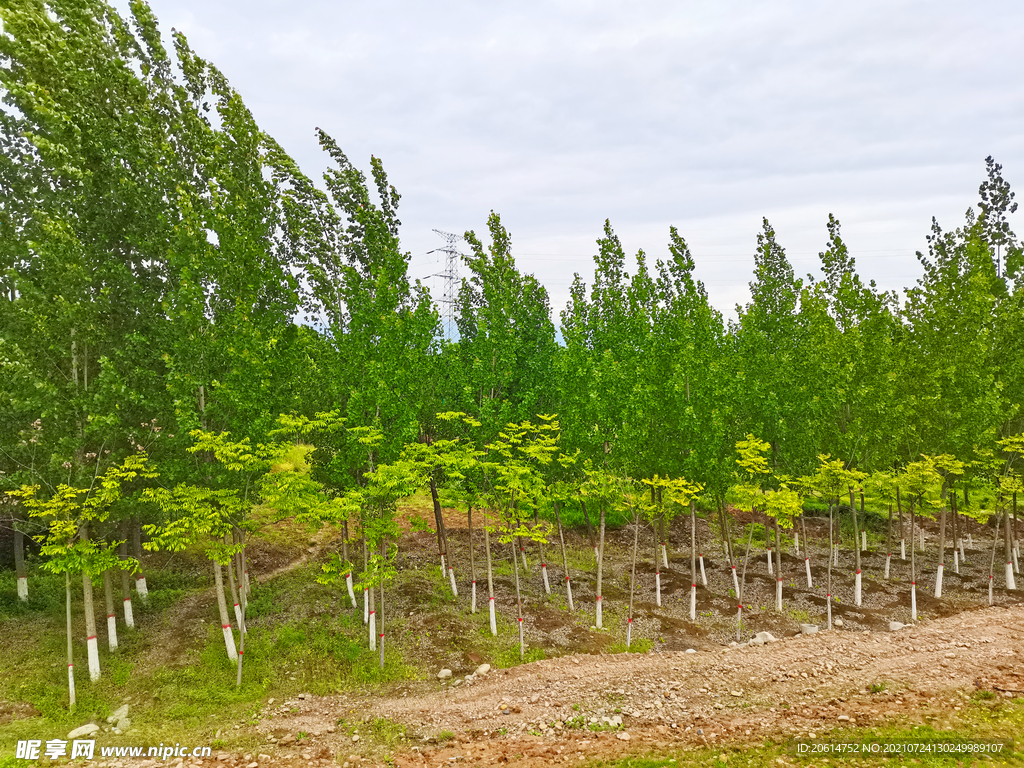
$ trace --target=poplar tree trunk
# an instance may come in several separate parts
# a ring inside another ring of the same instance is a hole
[[[111,580],[110,569],[106,569],[103,573],[103,584],[105,603],[107,618],[108,646],[110,651],[116,651],[118,647],[117,633],[112,584]]]
[[[810,560],[810,547],[806,532],[805,519],[802,513],[800,517],[802,535],[804,543],[805,565],[807,584],[808,589],[813,588]]]
[[[560,518],[560,513],[559,504],[556,500],[553,505],[558,531],[564,571],[567,594],[568,610],[574,611],[570,574],[567,558],[567,554],[562,524]]]
[[[884,577],[887,581],[890,577],[890,568],[892,552],[892,530],[893,506],[890,502],[888,512],[887,534],[886,543],[886,556],[884,573]]]
[[[739,581],[735,556],[731,540],[731,527],[728,521],[728,517],[723,501],[722,510],[723,522],[727,546],[727,550],[726,554],[728,558],[734,587],[734,593],[739,599]]]
[[[229,590],[233,604],[233,611],[236,624],[241,632],[241,609],[239,601],[239,595],[236,583],[235,576],[237,564],[237,557],[232,554],[227,570]],[[225,533],[225,544],[229,545],[232,543],[230,535]]]
[[[940,512],[940,530],[938,546],[939,552],[934,596],[941,599],[942,593],[945,551],[945,539],[947,510],[946,506],[947,490],[944,483],[941,492],[942,501]]]
[[[954,572],[959,575],[960,571],[959,566],[959,551],[958,546],[960,542],[958,526],[957,501],[957,495],[954,490],[950,495],[950,507],[952,531],[952,540],[954,559]]]
[[[352,605],[354,609],[358,607],[358,603],[355,596],[351,563],[349,561],[348,543],[349,537],[348,520],[342,521],[342,536],[343,560],[346,568],[345,579],[347,591]]]
[[[215,585],[218,608],[227,655],[230,661],[237,661],[238,657],[224,593],[222,565],[219,561],[213,560]]]
[[[782,598],[782,592],[783,582],[781,570],[781,554],[782,546],[780,525],[776,517],[775,522],[776,546],[776,574],[777,578],[776,585],[776,610],[781,613],[783,609]]]
[[[856,566],[855,577],[854,602],[857,607],[862,606],[862,584],[861,551],[860,542],[857,541],[859,530],[854,491],[850,487],[850,503],[854,534],[855,568]]]
[[[600,508],[600,523],[599,546],[597,557],[596,593],[596,617],[595,626],[599,629],[603,628],[602,619],[602,593],[603,559],[605,540],[605,530],[606,512],[603,504]]]
[[[485,545],[487,569],[488,603],[489,609],[489,622],[492,636],[497,636],[495,603],[493,583],[492,555],[489,540],[489,529],[485,515],[484,524]]]
[[[467,512],[469,548],[471,571],[471,613],[476,613],[477,607],[477,583],[475,565],[472,506],[468,505]]]
[[[827,574],[826,598],[827,618],[827,630],[833,629],[832,614],[832,592],[831,594],[833,557],[831,552],[828,559]],[[830,548],[834,550],[834,511],[835,505],[830,502],[829,509],[829,538]]]
[[[372,652],[376,650],[377,637],[376,636],[377,632],[376,621],[375,588],[371,585],[368,590],[369,602],[369,616],[368,621],[369,643],[369,648]]]
[[[538,544],[541,562],[541,569],[543,585],[545,594],[550,595],[551,593],[546,561],[543,541],[538,540]],[[535,500],[534,511],[534,517],[535,525],[539,525],[538,509]]]
[[[515,538],[510,543],[511,557],[513,564],[515,577],[516,595],[516,599],[518,618],[520,649],[520,656],[522,660],[525,655],[525,642],[524,633],[521,591],[518,562],[515,551]]]
[[[994,603],[993,585],[994,587],[994,565],[1001,524],[1001,519],[999,513],[997,513],[996,524],[993,537],[993,543],[990,564],[990,569],[988,591],[988,603],[991,607]]]
[[[631,647],[631,635],[633,616],[633,602],[635,587],[635,578],[638,547],[639,530],[640,524],[639,515],[634,516],[634,540],[632,558],[630,582],[630,591],[627,624],[627,637],[626,641],[627,649]]]
[[[743,607],[743,591],[745,587],[745,577],[753,533],[754,526],[752,521],[743,563],[742,575],[737,592],[738,602],[737,625],[737,643],[741,638],[742,617]]]
[[[860,521],[863,526],[861,530],[861,549],[865,554],[867,551],[867,519],[865,511],[865,501],[863,489],[862,487],[859,491],[860,501],[860,512],[861,514]]]
[[[900,539],[901,551],[901,560],[906,561],[905,531],[905,525],[903,512],[900,497],[900,490],[897,485],[896,490],[897,507],[899,518]]]
[[[385,660],[384,635],[384,617],[385,595],[385,584],[382,571],[380,590],[380,596],[379,639],[380,669],[384,670]],[[387,538],[382,536],[381,551],[381,559],[382,563],[386,563],[387,559]]]
[[[130,629],[135,627],[131,598],[130,579],[128,570],[122,565],[119,571],[120,575],[121,589],[123,601],[124,618],[126,627]],[[122,539],[119,545],[118,550],[119,559],[124,563],[128,557],[128,545],[127,541],[128,533],[128,522],[124,521],[121,526],[119,534]]]
[[[236,688],[241,687],[245,640],[247,633],[245,618],[247,602],[246,589],[243,588],[239,590],[240,602],[240,609],[238,618],[239,624],[239,640],[236,681]],[[235,556],[244,579],[245,572],[243,559],[244,549]],[[238,537],[240,540],[241,536],[239,531]]]
[[[655,534],[654,541],[653,564],[655,579],[656,604],[659,608],[662,604],[661,591],[661,583],[659,563],[661,547],[658,537]]]
[[[695,622],[696,614],[696,528],[695,503],[691,499],[690,506],[691,538],[691,582],[690,605],[690,620]]]
[[[72,597],[70,581],[70,574],[65,571],[66,603],[66,626],[67,648],[67,662],[69,693],[69,706],[73,711],[76,701],[76,697],[73,667],[73,656]]]
[[[85,615],[87,651],[88,666],[91,680],[94,682],[100,678],[100,667],[95,612],[93,600],[93,587],[90,574],[84,567],[82,571],[83,585],[83,604]],[[85,525],[80,528],[80,533],[82,541],[88,541],[90,535]]]
[[[442,509],[440,503],[435,478],[431,475],[429,482],[435,518],[435,522],[439,554],[441,563],[442,575],[448,577],[448,572],[451,568],[448,555],[448,544]],[[449,577],[449,581],[453,588],[453,592],[457,597],[457,589],[454,585],[454,579]]]
[[[364,582],[363,591],[363,624],[368,626],[370,618],[370,599],[368,587]],[[365,581],[368,570],[368,554],[365,533],[361,533],[361,540],[363,555],[363,580]]]
[[[141,541],[141,525],[137,517],[133,517],[130,523],[132,547],[132,555],[138,562],[138,568],[136,572],[135,581],[136,590],[143,604],[148,604],[148,589],[146,581],[145,573],[142,566],[142,557],[143,553]]]
[[[14,556],[17,586],[17,594],[19,599],[25,603],[28,599],[28,593],[27,570],[25,562],[24,545],[24,534],[15,526],[13,536]]]
[[[1015,590],[1016,588],[1012,555],[1012,538],[1010,524],[1010,514],[1006,512],[1005,519],[1005,536],[1004,534],[1006,564],[1005,569],[1005,579],[1006,589],[1011,590]],[[1014,512],[1015,510],[1015,496],[1014,494]]]
[[[913,621],[917,621],[916,586],[916,534],[915,530],[916,516],[916,504],[912,502],[910,510],[911,546],[911,616]]]

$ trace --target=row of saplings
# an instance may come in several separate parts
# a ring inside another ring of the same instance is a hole
[[[963,520],[994,522],[989,573],[989,603],[993,598],[996,553],[1002,537],[1006,588],[1013,591],[1019,567],[1019,542],[1015,534],[1020,475],[1005,472],[995,491],[996,511],[968,507],[963,464],[947,456],[923,457],[898,475],[877,473],[869,477],[822,456],[815,475],[797,480],[771,476],[765,457],[769,445],[751,436],[736,444],[739,481],[715,506],[737,600],[737,637],[742,623],[743,596],[755,525],[739,535],[743,561],[735,552],[728,508],[766,519],[767,573],[776,577],[776,609],[782,611],[782,530],[790,530],[797,555],[803,550],[808,589],[812,587],[810,547],[802,510],[805,498],[820,498],[828,503],[830,553],[827,570],[827,623],[832,628],[832,568],[839,565],[840,542],[836,514],[839,509],[851,515],[854,533],[854,603],[862,601],[861,553],[867,548],[863,488],[889,506],[884,578],[890,578],[894,510],[897,517],[901,560],[907,560],[904,519],[908,516],[911,532],[918,530],[917,517],[938,518],[939,529],[935,597],[941,597],[947,545],[952,542],[953,568],[958,573],[968,535]],[[325,563],[319,581],[329,584],[344,582],[353,608],[357,608],[356,587],[363,590],[363,619],[369,631],[369,647],[384,656],[384,588],[393,576],[400,532],[394,515],[398,502],[429,484],[434,502],[441,566],[456,597],[459,584],[450,558],[436,479],[439,473],[410,471],[409,466],[379,465],[367,474],[367,483],[356,492],[330,497],[305,472],[268,472],[281,445],[249,447],[247,442],[232,443],[226,434],[197,433],[196,451],[208,451],[237,469],[263,477],[262,497],[281,517],[290,514],[313,524],[334,523],[342,530],[342,550]],[[82,577],[89,673],[94,681],[100,674],[92,579],[98,576],[104,589],[109,649],[118,648],[113,583],[120,581],[125,626],[134,627],[129,580],[132,573],[140,599],[147,600],[146,582],[140,562],[143,547],[138,520],[124,517],[123,490],[131,483],[158,476],[142,451],[103,473],[90,490],[63,487],[42,502],[29,487],[16,494],[33,517],[46,518],[49,528],[40,553],[49,558],[43,568],[65,574],[70,704],[74,704],[70,575],[78,570]],[[227,654],[237,665],[237,685],[241,685],[247,596],[251,590],[245,555],[246,532],[256,529],[252,498],[237,489],[178,485],[174,489],[148,488],[141,495],[164,511],[163,523],[145,526],[150,538],[145,548],[176,551],[199,544],[212,562],[219,615]],[[697,542],[696,501],[704,488],[684,480],[655,477],[638,482],[587,466],[576,496],[595,555],[595,625],[602,629],[602,586],[607,511],[623,512],[633,532],[626,642],[631,643],[639,532],[647,524],[661,532],[654,556],[655,598],[661,606],[661,566],[668,567],[665,525],[681,510],[689,511],[691,568],[690,619],[695,619],[698,576],[707,587],[704,559]],[[525,652],[520,574],[529,572],[524,541],[537,542],[544,591],[552,593],[544,545],[557,536],[569,611],[576,610],[560,509],[567,495],[551,493],[549,506],[554,522],[540,519],[541,491],[554,489],[538,472],[524,484],[520,465],[503,475],[493,461],[489,469],[490,493],[473,494],[482,523],[490,629],[496,635],[492,534],[505,548],[514,573],[521,653]],[[474,503],[468,503],[471,611],[477,612],[476,541],[473,524]],[[517,451],[542,441],[525,430],[493,453],[515,460]],[[359,584],[354,583],[349,523],[358,520],[362,567]],[[912,619],[917,620],[917,550],[914,536],[910,550],[910,602]],[[15,543],[19,598],[29,598],[18,532]],[[456,491],[470,476],[449,463],[442,475]],[[592,525],[586,504],[598,508],[598,525]],[[1020,454],[1024,441],[1019,438],[1005,449]],[[230,616],[225,595],[224,573],[235,616]],[[965,502],[958,510],[958,491],[962,489]],[[126,554],[130,538],[134,557]]]

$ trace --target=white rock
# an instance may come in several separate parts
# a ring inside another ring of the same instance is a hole
[[[696,650],[692,648],[689,648],[684,651],[686,652],[684,653],[691,654],[698,652]]]
[[[624,732],[616,734],[616,738],[620,740],[626,741],[630,740],[630,735],[627,733]]]
[[[441,670],[437,674],[437,678],[440,680],[444,680],[452,677],[452,671],[446,668]]]
[[[843,625],[843,620],[840,618],[835,618],[834,623],[833,621],[834,626],[838,627],[842,627]]]
[[[123,718],[127,717],[129,710],[129,704],[124,704],[112,713],[107,719],[107,723],[115,723]]]
[[[889,621],[889,630],[894,632],[902,629],[908,625],[895,621]]]
[[[749,642],[748,645],[764,645],[776,641],[776,638],[770,633],[766,631],[758,632]]]
[[[490,665],[485,663],[477,667],[473,674],[476,676],[483,676],[487,674],[491,669]]]
[[[67,738],[71,740],[91,736],[99,731],[101,729],[97,724],[89,723],[75,729],[68,734]]]
[[[815,624],[801,624],[801,634],[810,634],[818,632],[818,626]]]

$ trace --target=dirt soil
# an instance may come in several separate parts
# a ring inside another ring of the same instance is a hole
[[[525,766],[567,764],[646,753],[677,754],[700,747],[761,743],[765,738],[818,737],[833,729],[894,723],[951,726],[970,695],[982,688],[1006,697],[1024,696],[1024,607],[1018,594],[996,589],[994,608],[987,604],[988,555],[983,534],[958,575],[947,573],[947,589],[941,601],[930,596],[934,576],[918,577],[918,605],[924,621],[890,632],[889,621],[909,622],[909,564],[893,557],[893,580],[880,579],[885,554],[876,551],[864,556],[865,598],[863,607],[852,606],[852,553],[844,552],[833,573],[834,615],[844,619],[842,629],[798,635],[801,620],[823,625],[825,556],[817,551],[812,559],[814,589],[805,589],[803,556],[784,554],[786,615],[774,613],[774,579],[765,573],[763,549],[749,565],[744,603],[751,607],[744,638],[765,629],[779,639],[764,646],[735,645],[735,599],[729,596],[732,580],[722,552],[704,552],[709,585],[698,589],[698,621],[689,621],[690,553],[672,545],[672,565],[662,569],[663,604],[654,605],[652,537],[640,537],[647,563],[639,563],[634,636],[654,639],[652,653],[608,654],[609,636],[586,629],[593,616],[593,584],[586,573],[574,573],[575,615],[546,604],[537,584],[525,593],[527,647],[542,647],[559,657],[471,676],[483,660],[465,642],[453,647],[434,614],[422,613],[422,594],[394,594],[389,606],[411,626],[433,621],[438,645],[423,648],[421,663],[429,679],[361,692],[321,696],[302,694],[284,701],[267,701],[260,724],[238,723],[242,733],[257,735],[259,744],[250,754],[215,753],[212,759],[159,762],[152,765],[254,768],[269,766],[415,766],[515,764]],[[414,573],[436,565],[436,545],[428,532],[407,534],[399,564]],[[627,562],[624,558],[627,531],[609,537],[617,552],[607,568],[604,594],[618,603],[625,599]],[[459,579],[469,573],[467,533],[453,514],[449,535]],[[261,580],[290,569],[334,545],[317,537],[297,561],[267,559]],[[511,583],[496,578],[499,610],[512,617]],[[919,575],[934,573],[934,555],[919,559]],[[147,761],[110,761],[98,763],[119,768],[145,766]],[[702,541],[715,540],[703,522],[697,529]],[[401,724],[406,738],[383,744]],[[374,733],[374,720],[389,725],[390,734]],[[455,673],[443,682],[434,677],[443,666]],[[572,547],[586,550],[585,539],[574,534]],[[688,530],[672,537],[678,545],[689,539]],[[821,525],[817,520],[807,526],[813,537]],[[552,561],[552,584],[561,573]]]
[[[368,725],[359,739],[339,724],[385,718],[405,725],[411,741],[392,757],[396,766],[489,765],[512,762],[522,766],[575,764],[586,759],[619,757],[638,752],[679,752],[706,745],[759,742],[766,737],[817,737],[837,727],[876,725],[891,721],[948,726],[969,695],[981,687],[1007,697],[1024,696],[1024,605],[980,609],[891,632],[835,630],[796,636],[760,646],[745,645],[708,651],[561,657],[477,676],[473,682],[422,682],[417,690],[318,697],[304,694],[290,701],[268,703],[258,731],[265,741],[258,755],[215,755],[213,760],[184,763],[197,766],[300,766],[313,765],[384,766],[382,751],[370,743]],[[613,718],[618,712],[623,727],[598,733],[571,726],[573,719]],[[300,732],[309,736],[294,742]]]

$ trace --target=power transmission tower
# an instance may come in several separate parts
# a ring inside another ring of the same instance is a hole
[[[433,250],[427,253],[440,253],[446,255],[445,271],[430,276],[443,278],[443,292],[440,300],[445,338],[451,340],[455,338],[457,330],[455,319],[458,294],[460,285],[459,274],[459,266],[462,256],[458,249],[457,245],[463,238],[459,235],[436,229],[432,230],[446,241],[445,246]]]

